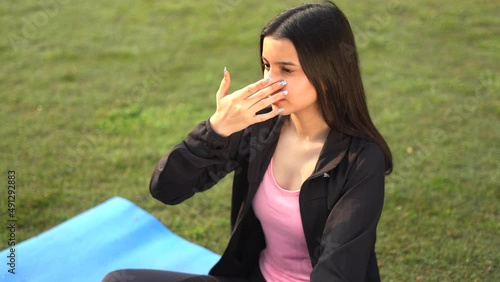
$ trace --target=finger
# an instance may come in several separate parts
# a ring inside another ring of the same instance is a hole
[[[270,112],[262,114],[255,115],[254,119],[254,123],[257,123],[265,121],[277,116],[278,115],[284,111],[284,109],[282,108],[275,108],[277,109],[272,109]]]
[[[270,82],[270,78],[266,76],[266,78],[260,80],[245,87],[239,91],[238,92],[238,98],[243,99],[245,99],[260,90],[265,88]]]
[[[265,98],[269,96],[283,88],[287,83],[283,80],[272,84],[265,88],[246,98],[251,101],[253,102],[251,103],[256,103],[256,102]]]
[[[229,72],[225,67],[224,69],[224,76],[222,80],[218,91],[216,96],[217,98],[217,100],[219,100],[228,94],[229,86],[230,88],[231,78]]]
[[[288,92],[289,91],[285,90],[277,93],[269,97],[259,100],[249,108],[252,109],[252,112],[257,112],[265,108],[278,101],[286,99]]]

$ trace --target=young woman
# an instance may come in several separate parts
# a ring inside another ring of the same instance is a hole
[[[229,172],[234,171],[231,217],[232,231],[230,241],[220,260],[206,276],[148,270],[127,270],[127,275],[139,281],[380,281],[375,251],[376,228],[382,210],[384,195],[384,176],[392,171],[392,158],[387,144],[372,122],[368,112],[353,35],[349,24],[343,13],[332,3],[299,5],[280,14],[265,26],[261,34],[260,47],[264,79],[229,94],[230,74],[226,70],[217,95],[217,109],[209,119],[199,124],[185,139],[162,158],[154,171],[150,185],[151,195],[166,204],[178,204],[197,193],[210,188]],[[111,272],[104,281],[114,281],[113,277],[121,276]]]

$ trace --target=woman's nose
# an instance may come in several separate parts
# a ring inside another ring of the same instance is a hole
[[[264,78],[268,78],[268,81],[271,83],[269,84],[273,84],[275,83],[283,80],[278,74],[271,69],[265,72],[264,73]]]

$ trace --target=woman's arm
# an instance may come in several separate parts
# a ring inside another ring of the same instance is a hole
[[[376,262],[374,251],[376,235],[376,228],[382,211],[384,198],[385,158],[382,151],[374,144],[368,144],[358,155],[349,171],[342,195],[331,211],[327,220],[321,240],[321,255],[311,274],[311,281],[373,281],[367,276],[375,273],[374,279],[378,279],[378,269],[370,269]]]
[[[236,156],[242,134],[242,132],[235,133],[228,137],[224,137],[217,134],[211,127],[209,121],[204,121],[197,126],[182,142],[177,145],[159,161],[153,173],[150,183],[150,191],[152,196],[157,199],[166,204],[178,204],[192,196],[197,192],[207,190],[215,184],[227,174],[236,168],[238,164],[236,160]]]
[[[177,204],[192,196],[196,192],[203,191],[211,187],[227,174],[238,166],[235,158],[243,130],[254,124],[268,120],[278,115],[282,111],[276,110],[260,114],[256,113],[282,98],[285,94],[279,91],[285,84],[276,83],[269,85],[270,79],[263,79],[230,94],[228,92],[231,80],[229,72],[224,70],[224,75],[217,93],[217,110],[209,120],[200,124],[180,143],[161,159],[154,171],[150,184],[150,191],[153,197],[167,204]]]

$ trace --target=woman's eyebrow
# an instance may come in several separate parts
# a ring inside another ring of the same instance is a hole
[[[274,64],[276,64],[280,65],[295,66],[300,66],[292,62],[286,61],[279,61]],[[264,62],[268,62],[268,60],[264,57],[262,55],[262,59]]]
[[[284,61],[278,61],[280,62],[276,62],[276,64],[281,65],[294,66],[298,66],[298,65],[292,62]]]

